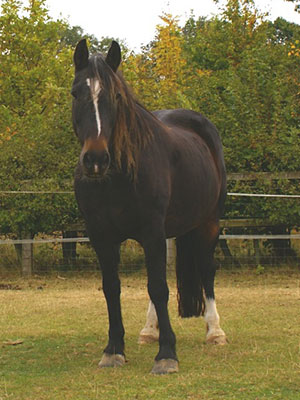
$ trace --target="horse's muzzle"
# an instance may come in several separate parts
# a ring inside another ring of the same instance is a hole
[[[87,140],[84,145],[81,154],[80,158],[83,169],[84,175],[90,178],[98,179],[102,177],[107,173],[110,163],[110,155],[108,151],[107,146],[105,141],[93,140]]]

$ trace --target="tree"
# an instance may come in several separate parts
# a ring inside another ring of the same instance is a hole
[[[298,26],[281,21],[273,25],[258,14],[252,1],[229,0],[222,16],[208,21],[200,19],[196,22],[192,16],[183,30],[185,38],[184,50],[188,68],[186,72],[186,88],[184,93],[192,108],[205,114],[217,125],[222,136],[228,172],[288,171],[299,169],[298,160],[300,156],[299,141],[300,112],[298,99],[299,93],[299,61],[294,43],[298,43]],[[227,215],[261,216],[279,222],[288,221],[298,223],[300,212],[300,207],[286,208],[280,202],[274,203],[258,200],[245,202],[241,200],[239,207],[228,202],[229,207]],[[233,182],[230,187],[230,191],[290,193],[298,193],[298,183],[288,182],[257,182],[250,187],[248,183]]]
[[[71,189],[70,184],[79,151],[72,130],[70,119],[70,100],[69,91],[73,73],[71,48],[62,41],[62,34],[67,30],[67,24],[62,21],[53,21],[48,15],[44,0],[38,1],[30,1],[27,7],[22,7],[21,2],[14,0],[7,0],[2,3],[2,12],[0,18],[0,137],[1,150],[0,155],[1,168],[0,173],[1,190],[13,190],[36,189],[41,191]],[[14,196],[1,194],[0,201],[1,210],[0,217],[1,232],[14,232],[19,234],[23,231],[34,233],[44,231],[50,231],[65,222],[69,222],[77,218],[77,209],[72,195],[18,195]]]
[[[89,50],[91,54],[96,53],[107,53],[108,50],[113,40],[117,41],[120,45],[122,49],[122,53],[126,55],[129,51],[127,46],[124,40],[117,38],[107,37],[103,37],[99,40],[93,35],[87,33],[79,26],[75,26],[69,27],[68,25],[64,31],[63,30],[62,37],[62,41],[68,46],[75,48],[76,44],[83,38],[87,39],[89,43]]]
[[[131,83],[134,89],[145,105],[151,109],[166,108],[174,108],[178,106],[182,103],[182,98],[181,89],[183,86],[183,76],[182,72],[186,62],[182,55],[182,44],[183,40],[177,18],[165,13],[160,17],[163,23],[157,26],[155,39],[147,46],[143,50],[141,54],[129,56],[127,62],[124,67],[124,72],[127,78]]]
[[[124,72],[141,99],[151,109],[162,108],[187,107],[201,112],[217,125],[223,141],[227,171],[232,172],[262,172],[291,171],[299,169],[298,160],[300,156],[299,139],[300,114],[299,93],[300,76],[299,71],[299,26],[280,19],[272,23],[257,11],[253,0],[228,0],[225,8],[220,16],[208,20],[204,18],[197,19],[192,15],[183,28],[179,28],[177,19],[169,15],[164,15],[163,24],[158,26],[155,40],[145,47],[141,54],[132,54],[125,65]],[[228,202],[228,216],[263,217],[279,222],[289,221],[296,224],[299,219],[300,207],[284,207],[280,201],[273,203],[255,199],[246,203],[242,200],[234,204]],[[228,190],[235,191],[277,193],[298,193],[298,182],[270,182],[256,181],[250,185],[249,182],[232,182]]]

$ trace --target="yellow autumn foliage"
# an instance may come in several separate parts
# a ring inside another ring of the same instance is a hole
[[[155,38],[151,45],[150,49],[146,49],[144,53],[140,54],[128,59],[125,72],[126,76],[134,90],[143,101],[144,104],[151,109],[164,108],[171,108],[178,107],[180,103],[178,99],[180,89],[183,85],[184,81],[186,61],[182,54],[183,42],[182,30],[179,26],[178,18],[174,17],[170,14],[164,13],[160,18],[162,23],[157,25]]]

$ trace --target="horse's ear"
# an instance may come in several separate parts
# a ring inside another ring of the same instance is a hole
[[[121,60],[121,50],[119,45],[116,41],[112,41],[112,43],[109,49],[108,53],[106,57],[106,61],[113,71],[116,72],[120,64]]]
[[[74,53],[74,57],[75,71],[77,72],[87,67],[88,65],[89,52],[88,49],[86,39],[82,39],[77,45]]]

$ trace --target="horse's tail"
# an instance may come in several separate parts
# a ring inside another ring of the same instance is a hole
[[[178,292],[178,312],[181,317],[190,317],[203,315],[205,310],[205,306],[202,281],[200,272],[196,239],[193,231],[192,231],[176,239],[177,254],[176,263],[177,284]]]

